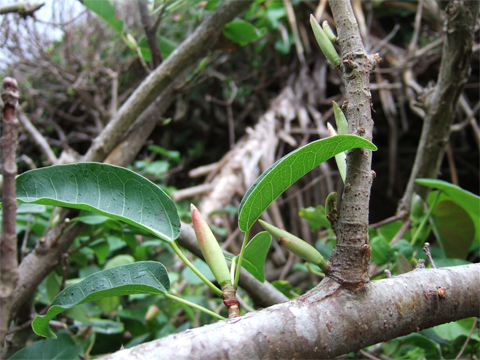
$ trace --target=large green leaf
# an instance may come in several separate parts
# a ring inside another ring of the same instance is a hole
[[[266,257],[270,247],[272,241],[271,236],[267,231],[263,231],[254,236],[250,242],[246,246],[242,263],[242,267],[243,267],[258,280],[263,283],[265,280],[265,273],[264,268]],[[234,257],[228,254],[224,254],[225,258],[232,261]]]
[[[444,195],[448,197],[452,201],[466,210],[472,219],[475,226],[475,240],[480,242],[480,197],[456,185],[437,179],[417,179],[416,182],[422,185],[442,190],[442,192],[439,203]]]
[[[82,350],[82,346],[76,346],[73,340],[68,334],[63,333],[59,335],[57,340],[47,339],[42,341],[38,341],[29,346],[22,349],[17,352],[8,359],[12,360],[67,360],[80,359],[78,356]]]
[[[465,259],[468,255],[469,249],[473,242],[475,234],[475,226],[469,214],[460,206],[454,202],[449,200],[445,200],[437,204],[433,210],[431,217],[433,224],[433,229],[436,236],[440,243],[445,255],[449,258]]]
[[[102,299],[108,297],[135,294],[165,294],[170,288],[170,283],[166,269],[160,262],[147,261],[145,262],[138,262],[133,264],[120,266],[95,273],[75,284],[64,289],[55,299],[52,303],[46,315],[36,317],[32,323],[32,327],[35,333],[42,336],[50,338],[56,338],[55,333],[49,328],[49,321],[58,314],[74,306],[94,300]]]
[[[173,241],[180,235],[180,222],[177,210],[171,199],[154,183],[130,170],[112,165],[96,163],[79,163],[75,164],[51,166],[26,172],[16,178],[17,197],[20,202],[62,206],[92,211],[130,224],[143,229],[166,241]]]
[[[239,212],[239,229],[245,232],[250,229],[253,224],[274,200],[296,181],[321,163],[341,152],[356,148],[366,148],[372,150],[378,149],[370,141],[354,135],[339,135],[332,137],[315,141],[290,153],[277,161],[258,178],[246,193],[240,205]]]
[[[115,8],[112,3],[108,0],[84,0],[83,3],[86,7],[94,12],[103,19],[110,25],[119,33],[122,33],[124,25],[123,21],[118,19]]]

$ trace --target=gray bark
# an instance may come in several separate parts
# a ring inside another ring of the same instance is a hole
[[[335,281],[328,279],[311,291],[297,299],[237,318],[218,322],[204,327],[186,331],[115,353],[101,359],[106,360],[141,359],[288,359],[323,359],[330,358],[433,326],[468,317],[478,316],[480,308],[480,263],[462,266],[438,269],[419,269],[399,276],[368,283],[363,291],[356,291],[343,288]],[[442,298],[438,292],[439,287],[446,291]]]

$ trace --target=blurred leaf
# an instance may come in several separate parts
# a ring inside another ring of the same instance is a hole
[[[121,333],[125,330],[123,322],[114,321],[106,319],[89,319],[86,323],[80,322],[75,322],[75,325],[80,326],[87,326],[92,327],[93,332],[104,334],[116,334]]]
[[[398,275],[409,272],[412,270],[412,266],[410,262],[403,254],[399,253],[397,253],[396,256],[396,265],[397,275]]]
[[[433,230],[446,256],[450,258],[466,259],[469,249],[474,240],[475,232],[475,226],[470,216],[463,208],[452,201],[446,200],[438,203],[433,210],[431,217],[433,224]]]
[[[32,323],[32,327],[35,333],[42,336],[52,338],[56,338],[55,333],[49,328],[49,321],[58,314],[71,307],[91,301],[113,296],[118,296],[132,294],[162,294],[166,292],[171,288],[166,269],[161,263],[155,262],[138,262],[134,264],[121,266],[113,268],[96,273],[77,283],[63,290],[56,298],[53,302],[46,315],[36,317]]]
[[[78,216],[74,219],[76,220],[89,225],[95,225],[100,224],[105,222],[110,219],[106,216],[101,215],[90,211],[82,210]]]
[[[32,204],[19,204],[16,213],[19,214],[43,213],[46,212],[46,206],[42,205]]]
[[[300,290],[298,288],[294,288],[288,281],[276,280],[270,283],[278,290],[284,294],[287,298],[292,299],[298,297],[299,293]]]
[[[197,259],[193,261],[193,265],[209,280],[212,281],[216,281],[214,276],[207,264],[202,260],[201,259]],[[182,277],[188,280],[189,285],[199,285],[204,284],[202,280],[188,267],[185,267],[182,272]]]
[[[161,155],[171,159],[177,162],[181,161],[181,155],[179,151],[172,150],[168,150],[164,148],[157,145],[149,145],[148,148],[149,151],[153,151]]]
[[[325,208],[321,205],[315,207],[301,208],[299,211],[299,216],[307,220],[312,231],[315,231],[321,227],[328,229],[330,228],[330,222],[326,219]]]
[[[105,264],[104,269],[105,270],[120,266],[126,265],[130,265],[135,263],[135,259],[130,255],[122,254],[123,255],[118,255],[111,259]]]
[[[390,242],[398,232],[403,224],[403,223],[399,221],[396,221],[389,223],[380,227],[377,229],[380,235],[384,237],[388,242]]]
[[[386,264],[390,261],[392,251],[388,242],[383,237],[377,236],[371,240],[370,244],[372,248],[371,260],[375,263],[380,266]]]
[[[456,259],[450,258],[440,259],[434,258],[434,261],[437,268],[447,267],[458,266],[466,265],[470,264],[470,262],[462,259]]]
[[[106,259],[107,255],[109,254],[110,248],[109,244],[103,239],[101,239],[89,245],[89,248],[93,250],[97,259],[99,264],[103,264],[103,263]]]
[[[123,21],[118,19],[115,7],[111,4],[109,0],[84,0],[83,3],[86,7],[94,12],[103,19],[119,33],[122,33],[124,25]]]
[[[458,336],[463,336],[467,337],[470,333],[471,329],[472,329],[475,318],[468,318],[466,319],[458,320],[458,321],[440,325],[433,328],[433,331],[439,336],[444,339],[451,341],[455,340]],[[477,341],[480,341],[480,337],[479,333],[474,331],[472,334],[471,338]]]
[[[325,259],[329,259],[333,251],[334,245],[335,245],[336,241],[333,240],[329,241],[321,240],[317,240],[315,244],[315,247]]]
[[[59,165],[28,171],[18,176],[16,180],[18,201],[26,203],[37,203],[75,208],[83,210],[87,210],[119,220],[141,228],[168,242],[172,241],[180,235],[180,222],[176,208],[172,200],[157,186],[145,178],[128,169],[107,164],[93,163],[77,163],[68,165]]]
[[[480,241],[480,197],[455,185],[441,180],[433,179],[417,179],[416,182],[422,185],[442,190],[442,193],[439,199],[439,202],[443,200],[444,195],[468,212],[471,217],[476,229],[475,236],[475,241]],[[433,193],[429,194],[429,203],[431,203],[430,198]]]
[[[392,247],[392,252],[401,254],[407,259],[411,259],[413,255],[414,251],[414,249],[410,243],[410,242],[404,239],[401,239],[395,243]]]
[[[48,339],[42,341],[38,341],[29,346],[22,349],[17,352],[8,359],[12,360],[60,360],[80,359],[78,356],[82,350],[81,346],[76,346],[69,334],[61,333],[56,340]]]
[[[46,290],[49,301],[51,302],[57,295],[59,293],[62,280],[62,277],[58,275],[55,271],[53,271],[47,276],[46,281]]]
[[[258,40],[260,37],[260,31],[251,24],[243,20],[237,19],[225,25],[222,32],[224,36],[232,41],[241,45],[242,46],[246,45],[251,42]]]
[[[337,135],[337,136],[319,140],[310,143],[288,154],[277,161],[259,177],[249,189],[242,200],[239,210],[239,217],[238,222],[240,230],[245,231],[249,230],[253,224],[275,199],[279,196],[289,187],[304,175],[324,161],[343,151],[355,148],[363,147],[371,150],[377,150],[376,146],[367,140],[354,135]]]

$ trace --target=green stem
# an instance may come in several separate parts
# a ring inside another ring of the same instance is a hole
[[[197,309],[206,313],[220,320],[226,320],[226,318],[216,313],[197,304],[191,302],[180,297],[167,293],[162,294],[166,297],[179,302],[187,305],[193,308]]]
[[[178,246],[176,242],[177,241],[173,241],[169,243],[174,251],[185,264],[204,282],[217,296],[221,297],[222,295],[222,291],[217,287],[202,274],[185,256]]]
[[[234,257],[231,262],[230,275],[231,273],[231,284],[234,284],[235,282],[234,277],[235,279],[235,272],[236,262],[237,258],[235,257]]]
[[[426,223],[430,217],[441,193],[441,190],[439,190],[434,200],[434,201],[429,209],[428,213],[426,215],[422,220],[421,224],[420,225],[417,229],[413,238],[412,239],[411,244],[413,247],[416,243],[418,237],[425,226]]]
[[[325,274],[320,272],[316,271],[310,267],[310,265],[307,261],[305,264],[310,273],[311,273],[318,276],[322,278],[322,279],[325,278]]]
[[[239,279],[241,267],[243,259],[245,249],[247,241],[248,241],[250,229],[245,232],[244,239],[242,245],[241,251],[238,258],[238,264],[236,270],[234,286],[237,287]]]

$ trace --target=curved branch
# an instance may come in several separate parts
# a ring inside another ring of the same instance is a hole
[[[103,161],[116,145],[125,132],[136,119],[175,78],[186,68],[198,60],[207,50],[212,48],[216,41],[217,35],[226,23],[230,21],[243,10],[247,8],[253,0],[246,1],[227,1],[220,4],[211,16],[205,21],[158,67],[145,79],[118,111],[116,117],[112,119],[102,133],[95,139],[84,158],[84,161]]]
[[[479,283],[480,263],[463,266],[439,269],[417,270],[395,277],[372,282],[366,285],[365,291],[354,291],[339,287],[337,283],[330,280],[300,298],[237,318],[186,331],[128,349],[102,358],[104,360],[173,358],[177,360],[201,358],[212,359],[247,359],[308,358],[323,359],[335,357],[371,345],[434,326],[468,317],[477,316],[480,303],[480,292]],[[443,296],[438,292],[440,287],[446,291]]]

